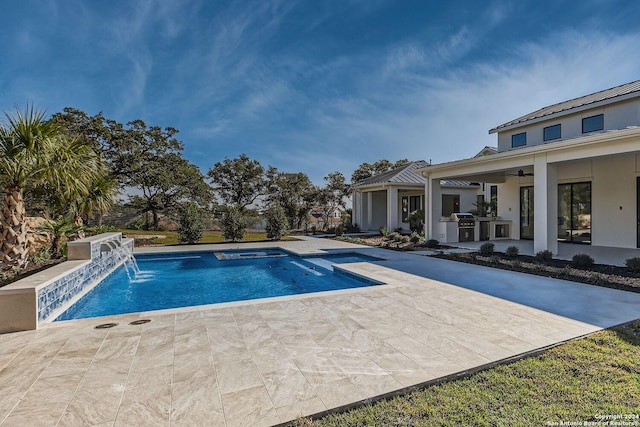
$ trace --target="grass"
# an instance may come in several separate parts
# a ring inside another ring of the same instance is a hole
[[[290,426],[307,427],[344,426],[522,426],[567,425],[589,425],[588,422],[607,421],[601,415],[628,415],[626,419],[616,420],[640,424],[640,393],[640,321],[634,324],[603,331],[553,348],[541,354],[480,372],[467,378],[439,384],[398,397],[368,405],[340,414],[333,414],[317,420],[301,419],[294,422]]]
[[[150,237],[149,239],[136,237],[136,243],[145,246],[153,245],[154,246],[178,245],[178,233],[169,231],[152,231],[125,229],[120,229],[124,236],[130,235],[141,236],[165,236],[165,238],[156,238]],[[229,243],[230,241],[224,239],[220,231],[204,231],[202,239],[197,243],[202,244]],[[246,232],[243,242],[252,242],[269,241],[266,236],[266,232]],[[281,240],[297,240],[292,237],[285,237]]]

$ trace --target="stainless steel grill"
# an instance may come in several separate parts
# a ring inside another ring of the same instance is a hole
[[[458,222],[458,241],[460,242],[475,241],[475,225],[476,221],[474,215],[470,213],[453,213],[450,220]]]
[[[459,228],[466,227],[475,227],[475,218],[473,214],[469,213],[453,213],[451,216],[451,220],[458,222],[458,226]]]

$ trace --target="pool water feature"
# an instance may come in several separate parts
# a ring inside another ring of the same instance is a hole
[[[126,263],[55,320],[65,320],[202,305],[361,287],[382,284],[371,280],[364,280],[334,271],[333,265],[347,263],[381,261],[377,258],[353,253],[317,256],[295,256],[283,251],[262,250],[250,251],[200,252],[138,255],[134,258],[139,272],[132,272]]]

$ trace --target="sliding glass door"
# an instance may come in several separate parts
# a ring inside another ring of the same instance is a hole
[[[562,184],[558,185],[558,240],[566,242],[591,244],[591,182],[586,183],[582,183]]]
[[[520,239],[534,239],[534,187],[532,186],[520,188]]]

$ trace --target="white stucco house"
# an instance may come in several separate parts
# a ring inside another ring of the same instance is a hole
[[[402,228],[404,232],[415,228],[415,224],[409,224],[408,215],[415,210],[425,210],[425,181],[422,175],[416,171],[428,168],[429,164],[424,161],[416,161],[382,174],[373,176],[354,184],[352,188],[352,205],[353,211],[352,222],[360,227],[361,231],[376,231],[383,227],[391,231]],[[480,198],[484,199],[483,184],[449,180],[439,182],[439,190],[445,201],[444,210],[450,214],[454,212],[463,212],[473,209],[475,204]],[[481,153],[492,152],[491,148],[487,147]]]
[[[425,215],[425,230],[427,237],[437,238],[442,227],[442,188],[440,184],[443,180],[455,180],[497,184],[497,219],[491,223],[492,230],[498,228],[498,235],[516,239],[532,239],[535,252],[547,249],[557,254],[559,241],[609,247],[640,248],[640,80],[543,108],[491,129],[489,134],[497,134],[498,153],[415,169],[425,180],[425,191],[428,208]]]

